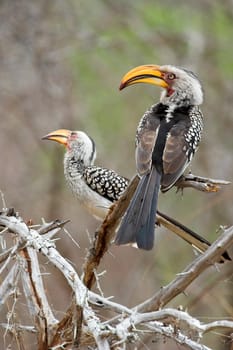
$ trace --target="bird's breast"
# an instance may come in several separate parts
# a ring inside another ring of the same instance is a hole
[[[68,183],[72,191],[76,197],[79,201],[81,205],[85,207],[91,215],[100,220],[104,219],[112,202],[102,196],[96,192],[91,189],[83,179],[81,175],[71,178],[68,179]]]

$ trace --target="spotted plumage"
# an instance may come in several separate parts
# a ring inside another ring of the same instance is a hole
[[[112,170],[93,165],[96,157],[96,150],[94,141],[85,133],[81,131],[72,131],[65,129],[59,129],[45,136],[44,139],[52,140],[62,144],[66,147],[66,150],[64,158],[64,175],[69,186],[83,207],[88,210],[88,212],[96,218],[102,220],[104,219],[113,201],[117,200],[124,191],[128,184],[128,180]]]
[[[175,182],[183,172],[192,158],[198,147],[201,137],[203,126],[203,121],[202,114],[198,106],[184,106],[184,107],[172,105],[172,108],[166,105],[159,103],[151,107],[142,118],[139,124],[136,135],[136,163],[138,171],[141,176],[147,172],[151,167],[153,162],[157,170],[162,173],[161,184],[161,190],[165,193]],[[146,162],[146,157],[148,158]]]
[[[112,170],[96,166],[86,167],[83,173],[83,178],[87,184],[91,189],[110,201],[112,202],[117,200],[123,192],[124,192],[128,185],[128,181],[126,178],[122,177]]]

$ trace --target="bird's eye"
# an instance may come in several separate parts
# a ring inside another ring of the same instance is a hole
[[[166,76],[168,80],[174,80],[176,77],[177,76],[173,73],[167,73],[167,76]]]
[[[70,136],[70,140],[76,140],[78,137],[77,133],[75,132],[71,132]]]

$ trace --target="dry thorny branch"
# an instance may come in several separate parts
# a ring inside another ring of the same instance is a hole
[[[29,314],[34,321],[33,325],[22,325],[13,315],[14,310],[8,315],[6,320],[0,324],[6,333],[10,333],[15,337],[20,348],[24,349],[24,335],[28,332],[35,334],[38,350],[53,349],[74,349],[86,345],[99,349],[125,349],[126,344],[139,341],[143,334],[156,334],[166,338],[171,338],[178,344],[185,344],[189,349],[204,350],[210,349],[201,343],[203,335],[213,330],[227,329],[233,333],[233,321],[225,320],[219,320],[204,324],[186,312],[171,308],[166,308],[167,303],[182,292],[204,271],[210,266],[218,262],[223,252],[233,244],[233,227],[224,230],[218,239],[207,249],[205,253],[199,256],[167,285],[159,289],[152,297],[131,309],[119,303],[114,302],[90,290],[95,281],[95,272],[104,254],[109,246],[120,219],[126,208],[137,183],[137,177],[131,183],[125,194],[112,208],[104,221],[96,233],[93,245],[90,249],[84,265],[82,280],[77,272],[65,258],[61,256],[56,248],[54,237],[66,223],[57,221],[48,224],[44,223],[36,228],[25,223],[14,210],[4,209],[0,215],[1,237],[12,234],[13,240],[12,248],[4,250],[0,256],[0,272],[2,279],[0,290],[0,307],[6,304],[10,298],[14,297],[16,303],[21,281],[22,285],[20,292],[25,295]],[[38,260],[38,253],[44,255],[50,263],[59,269],[73,292],[73,302],[63,318],[59,321],[54,315],[54,311],[48,301]],[[179,182],[179,187],[193,187],[199,190],[210,191],[216,191],[220,185],[227,184],[221,181],[201,178],[191,175]],[[111,310],[112,317],[106,321],[101,320],[101,310]],[[157,214],[157,220],[163,225],[163,219]]]

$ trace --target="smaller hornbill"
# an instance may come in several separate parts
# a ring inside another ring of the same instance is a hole
[[[72,191],[77,197],[79,201],[88,211],[91,215],[100,220],[103,220],[106,216],[109,208],[113,201],[117,200],[127,187],[129,181],[112,170],[97,166],[94,165],[96,154],[96,149],[94,141],[83,131],[72,131],[64,129],[60,129],[55,131],[54,131],[43,137],[43,139],[52,140],[64,145],[66,148],[66,152],[64,158],[64,172],[66,180]]]
[[[108,210],[114,201],[118,200],[121,195],[126,189],[129,183],[129,180],[119,175],[114,171],[103,167],[95,166],[94,163],[96,156],[96,149],[94,141],[83,131],[72,131],[64,129],[59,129],[46,135],[41,139],[55,141],[65,146],[66,150],[64,158],[64,172],[66,180],[72,191],[76,196],[81,204],[86,208],[91,215],[100,220],[103,220],[107,214]],[[175,233],[199,251],[203,253],[210,245],[208,241],[202,237],[175,220],[158,211],[157,215],[170,223]],[[219,262],[223,262],[230,259],[226,251],[222,256]]]

